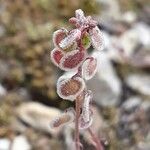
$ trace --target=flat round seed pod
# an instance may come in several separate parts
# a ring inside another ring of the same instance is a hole
[[[77,50],[76,50],[69,52],[65,54],[63,58],[61,59],[60,66],[61,69],[66,71],[70,71],[76,69],[81,65],[84,60],[86,56],[86,52],[81,51]]]
[[[53,63],[57,66],[59,66],[60,62],[60,61],[64,55],[64,53],[62,52],[63,51],[58,48],[54,48],[51,52],[51,59]]]
[[[74,101],[79,94],[83,91],[85,87],[85,83],[83,79],[79,77],[73,78],[61,78],[61,76],[58,80],[57,85],[57,92],[58,94],[61,98],[69,100]]]

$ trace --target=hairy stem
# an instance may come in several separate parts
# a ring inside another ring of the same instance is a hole
[[[95,135],[91,129],[92,128],[88,128],[88,132],[89,132],[92,138],[96,145],[95,145],[97,150],[104,150],[102,145],[100,141],[96,135]]]
[[[79,123],[80,109],[80,100],[78,96],[75,101],[76,105],[75,103],[76,114],[75,125],[75,142],[76,150],[80,150],[80,144],[79,131]]]

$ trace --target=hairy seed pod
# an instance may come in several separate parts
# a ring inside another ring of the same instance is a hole
[[[77,69],[81,64],[84,60],[86,56],[86,52],[81,51],[77,50],[76,50],[69,52],[65,54],[65,56],[61,59],[60,66],[61,69],[67,71],[71,71]]]
[[[93,121],[93,118],[91,116],[90,119],[88,122],[85,122],[82,116],[80,116],[79,121],[79,128],[80,130],[84,130],[88,128],[92,125]]]
[[[60,126],[68,124],[74,121],[75,117],[75,110],[71,107],[66,110],[65,111],[65,112],[53,120],[50,125],[52,129],[53,128],[60,127]]]
[[[64,53],[65,51],[66,53],[77,49],[77,42],[75,41],[71,44],[73,45],[71,45],[65,49],[63,49]]]
[[[88,58],[83,62],[82,67],[82,76],[85,80],[89,80],[90,79],[96,74],[97,68],[97,59],[93,58],[94,57],[90,57]]]
[[[58,48],[56,48],[52,50],[51,53],[51,59],[53,63],[57,66],[59,66],[60,62],[60,61],[64,55],[64,53],[62,52],[63,51]]]
[[[102,33],[98,27],[97,26],[95,27],[89,31],[91,37],[91,41],[93,46],[96,50],[103,50],[104,48],[104,41]]]
[[[84,120],[84,122],[89,122],[90,120],[90,111],[89,107],[90,103],[91,100],[93,95],[92,96],[92,91],[88,90],[85,95],[85,96],[82,108],[82,114],[81,114]]]
[[[60,41],[59,45],[62,49],[66,49],[72,45],[76,40],[80,39],[81,33],[82,32],[78,29],[74,29],[70,31],[68,35],[68,36],[61,40],[61,43]]]
[[[54,32],[53,35],[53,42],[55,47],[59,47],[59,43],[67,36],[68,31],[66,29],[62,28],[63,29],[60,29]]]
[[[60,97],[64,99],[68,99],[69,100],[74,101],[79,94],[83,91],[85,87],[85,83],[83,79],[79,77],[73,78],[67,78],[61,77],[63,78],[59,78],[57,84],[57,92]]]

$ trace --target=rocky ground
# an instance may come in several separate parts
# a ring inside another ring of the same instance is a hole
[[[129,0],[125,1],[121,0],[108,1],[102,0],[92,1],[86,0],[81,1],[79,0],[75,1],[71,0],[66,1],[50,0],[39,0],[35,1],[23,0],[16,0],[12,1],[6,0],[1,0],[0,3],[0,150],[70,150],[73,139],[73,130],[71,126],[64,127],[56,130],[52,130],[49,125],[50,121],[61,113],[66,108],[74,104],[62,100],[57,96],[55,86],[57,78],[64,73],[53,66],[49,58],[50,51],[53,47],[51,40],[53,31],[63,26],[69,26],[66,22],[69,17],[74,15],[75,8],[81,8],[89,14],[93,15],[95,19],[99,21],[99,28],[103,31],[105,43],[105,49],[101,52],[96,52],[92,54],[98,58],[98,71],[95,77],[87,83],[89,88],[94,92],[93,107],[95,115],[93,126],[94,131],[100,136],[106,150],[150,150],[150,13],[149,2],[145,0]],[[81,133],[81,138],[85,150],[93,150],[88,133],[86,131]]]

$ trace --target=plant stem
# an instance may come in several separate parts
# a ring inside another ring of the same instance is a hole
[[[104,150],[102,145],[100,141],[96,135],[95,135],[91,129],[92,128],[88,128],[88,130],[92,138],[96,145],[96,149],[99,150]]]
[[[75,142],[76,150],[80,150],[80,144],[79,131],[79,122],[80,108],[80,100],[78,96],[75,101],[76,117],[75,122]]]

